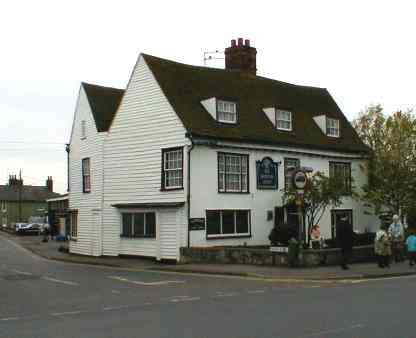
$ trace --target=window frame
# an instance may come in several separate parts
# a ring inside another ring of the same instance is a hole
[[[277,130],[286,131],[292,131],[293,129],[293,115],[291,110],[281,109],[276,108],[275,111],[275,118],[276,128]],[[279,121],[288,122],[290,123],[290,128],[287,128],[279,127],[278,124]],[[278,115],[280,113],[289,113],[290,119],[288,120],[280,118],[279,120]]]
[[[237,124],[239,119],[238,108],[238,104],[236,101],[228,99],[216,99],[216,118],[217,122],[219,122],[225,124],[233,125]],[[235,117],[234,121],[231,121],[220,119],[219,114],[220,116],[220,112],[223,113],[230,113],[228,112],[222,111],[219,110],[219,106],[220,102],[222,103],[235,105],[234,106],[235,112]]]
[[[162,155],[161,153],[162,158],[161,169],[161,191],[165,191],[182,190],[184,189],[184,156],[183,147],[174,147],[172,148],[168,148],[162,149]],[[181,163],[182,165],[180,169],[179,168],[173,169],[168,169],[168,171],[180,171],[181,173],[181,185],[179,186],[166,187],[166,178],[165,159],[165,155],[170,152],[177,152],[175,151],[179,151],[181,152],[180,157],[181,155]]]
[[[120,238],[125,239],[149,239],[156,240],[158,236],[157,235],[157,227],[158,229],[157,221],[158,219],[156,210],[125,210],[120,213]],[[134,232],[134,217],[138,214],[144,214],[144,221],[143,225],[144,233],[136,235]],[[131,236],[123,234],[123,216],[127,214],[131,216]],[[155,223],[154,230],[154,234],[150,235],[146,235],[147,223],[147,214],[154,214]]]
[[[287,166],[288,168],[287,162],[290,161],[297,161],[298,163],[297,169],[298,168],[300,168],[301,164],[300,158],[289,157],[285,157],[284,160],[284,171],[283,169],[284,175],[284,188],[287,192],[292,184],[291,176],[290,178],[287,174]],[[290,186],[288,186],[288,182],[290,182]]]
[[[79,216],[78,210],[70,210],[70,239],[73,240],[77,240],[78,236],[79,220],[78,214]],[[75,227],[74,224],[74,218],[75,220]]]
[[[331,167],[336,166],[341,166],[348,167],[349,177],[344,179],[345,188],[346,188],[344,193],[342,194],[345,196],[351,195],[352,191],[352,173],[351,162],[330,161],[329,161],[329,177],[334,177],[335,172],[335,168],[331,170]]]
[[[326,117],[326,135],[329,137],[339,138],[340,136],[340,123],[339,119],[328,117]],[[337,127],[329,126],[330,122],[333,122],[331,121],[335,121],[337,125]],[[333,130],[337,131],[337,133],[336,134],[332,134],[328,131]]]
[[[246,194],[250,194],[250,180],[249,176],[250,161],[249,154],[234,153],[224,152],[217,152],[217,189],[218,193],[223,193]],[[242,168],[241,162],[241,158],[246,157],[246,183],[247,187],[246,191],[243,191],[242,186],[242,178],[243,176],[242,169],[240,169],[240,175],[239,173],[240,181],[240,190],[227,190],[227,169],[226,160],[227,156],[231,156],[240,157],[240,168]],[[224,173],[220,173],[220,156],[224,156]],[[224,174],[224,179],[223,181],[224,187],[222,190],[220,187],[220,175]]]
[[[205,209],[206,225],[206,229],[205,231],[207,240],[223,239],[240,238],[248,238],[252,237],[251,216],[251,209]],[[208,234],[208,212],[220,212],[220,228],[221,234]],[[234,214],[234,233],[230,234],[226,234],[222,233],[222,229],[223,223],[222,216],[223,212],[228,212],[232,211]],[[248,229],[248,233],[236,233],[237,227],[237,221],[236,223],[237,213],[240,211],[247,212]]]
[[[86,120],[82,120],[81,123],[81,140],[83,140],[87,138],[87,131],[86,133],[87,129]]]
[[[92,184],[91,183],[91,161],[90,157],[86,157],[88,158],[84,158],[81,160],[82,178],[82,192],[85,193],[90,193],[91,191]],[[84,163],[88,163],[88,173],[87,175],[85,171],[85,167]],[[86,178],[88,177],[88,180],[89,186],[87,186],[87,182]]]

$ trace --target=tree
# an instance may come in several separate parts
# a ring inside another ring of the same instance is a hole
[[[362,198],[373,206],[376,214],[384,211],[400,214],[405,214],[411,208],[416,196],[416,178],[415,174],[416,166],[416,120],[411,110],[404,112],[398,111],[389,116],[384,115],[381,105],[369,106],[365,111],[360,113],[358,118],[353,121],[353,126],[364,143],[370,147],[372,152],[367,165],[368,182],[363,188]]]
[[[331,205],[336,208],[342,204],[342,199],[346,194],[355,195],[353,187],[347,191],[345,191],[345,181],[343,177],[329,177],[318,171],[309,176],[303,195],[303,206],[302,206],[307,225],[307,241],[309,244],[310,238],[310,231],[312,226],[319,223],[327,208]],[[283,204],[293,203],[298,197],[296,189],[292,187],[292,188],[283,192]]]

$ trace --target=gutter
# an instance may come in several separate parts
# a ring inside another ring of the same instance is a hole
[[[190,229],[189,225],[190,221],[190,183],[191,185],[190,172],[191,152],[193,149],[195,144],[191,134],[186,132],[185,136],[191,141],[191,146],[188,148],[187,153],[187,204],[187,217],[188,221],[187,228],[187,246],[189,249],[190,245]]]

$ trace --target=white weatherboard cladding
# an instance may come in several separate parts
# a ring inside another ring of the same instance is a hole
[[[212,117],[215,121],[217,119],[216,112],[217,112],[216,103],[216,98],[214,97],[212,98],[211,98],[201,101],[201,103],[207,111]]]
[[[325,135],[326,133],[326,116],[324,115],[319,115],[321,116],[317,116],[313,117],[314,120],[318,126],[322,131]]]
[[[76,240],[71,240],[69,244],[70,253],[98,256],[102,254],[101,249],[101,214],[102,192],[103,159],[102,154],[104,137],[104,133],[97,133],[94,119],[83,87],[81,87],[75,112],[70,146],[69,163],[70,190],[69,193],[69,208],[78,210],[78,235]],[[90,157],[91,175],[91,193],[82,193],[82,159]],[[81,121],[85,121],[86,129],[86,138],[81,139]]]
[[[267,221],[267,211],[282,205],[282,191],[284,184],[284,157],[299,158],[302,166],[311,167],[316,171],[321,171],[329,176],[329,158],[325,158],[300,154],[297,156],[292,153],[289,157],[283,153],[259,150],[241,150],[222,148],[215,149],[204,146],[196,146],[191,154],[191,218],[206,218],[206,209],[251,209],[251,238],[206,239],[206,230],[190,231],[191,246],[240,245],[246,244],[251,245],[269,245],[268,235],[274,225],[274,221]],[[218,193],[217,156],[218,151],[245,154],[249,154],[249,194]],[[262,160],[266,156],[270,157],[276,162],[282,162],[278,168],[278,190],[257,190],[256,181],[256,161]],[[377,224],[376,218],[366,214],[366,210],[361,203],[350,198],[345,198],[342,205],[338,209],[353,209],[353,217],[354,229],[360,231],[367,229],[373,229]],[[352,159],[344,162],[351,162],[352,171],[355,186],[362,186],[366,181],[366,176],[361,167],[363,160]],[[322,237],[331,238],[331,227],[330,206],[324,215],[320,223]]]
[[[276,126],[276,111],[274,107],[270,107],[268,108],[263,108],[263,110],[266,115],[269,119],[273,126]]]
[[[134,254],[157,257],[157,241],[149,239],[120,239],[120,211],[111,205],[119,203],[138,203],[185,202],[186,198],[187,153],[187,140],[185,136],[186,131],[178,117],[164,95],[143,57],[139,57],[128,86],[105,142],[104,153],[105,165],[104,222],[103,255]],[[160,240],[166,247],[161,252],[159,258],[179,258],[179,247],[186,244],[186,226],[183,214],[186,209],[183,207],[165,216],[166,211],[162,209],[156,210],[157,226],[160,230]],[[184,190],[161,191],[161,168],[162,148],[184,147]],[[171,219],[177,219],[176,223]]]

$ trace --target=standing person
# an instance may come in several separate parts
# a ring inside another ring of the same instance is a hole
[[[337,242],[338,245],[341,249],[341,268],[345,270],[349,269],[348,264],[352,254],[353,242],[353,230],[351,222],[349,222],[347,216],[343,216],[337,224],[336,230]]]
[[[413,231],[407,239],[406,242],[409,259],[409,266],[413,266],[416,262],[416,235],[414,231]]]
[[[390,267],[389,263],[391,252],[391,247],[390,238],[385,226],[381,225],[379,230],[377,231],[374,243],[374,246],[375,254],[377,258],[378,265],[380,268],[389,267]]]
[[[314,249],[318,249],[320,248],[321,240],[321,235],[320,228],[318,224],[317,224],[313,226],[312,227],[310,232],[311,244],[312,248]]]
[[[49,225],[48,223],[45,223],[43,231],[43,240],[41,241],[46,242],[48,242],[49,238],[49,234],[50,230]]]
[[[395,262],[400,262],[404,260],[404,228],[402,224],[398,215],[393,215],[393,221],[389,227],[388,232],[390,237],[392,241],[392,253],[395,260]]]

